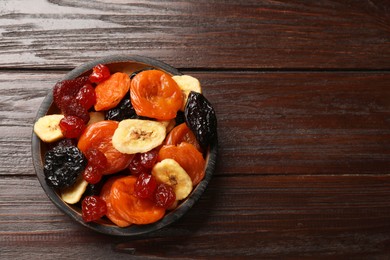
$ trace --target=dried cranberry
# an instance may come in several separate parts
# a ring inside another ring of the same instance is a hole
[[[72,99],[70,100],[69,100],[65,107],[62,108],[62,112],[65,116],[69,115],[74,116],[76,116],[80,118],[84,121],[85,124],[87,124],[90,118],[88,110],[86,109],[80,104],[78,102],[76,99]]]
[[[84,180],[91,184],[96,184],[102,179],[102,175],[101,171],[94,166],[92,165],[88,165],[83,172],[83,176]]]
[[[95,148],[89,148],[85,153],[85,155],[88,161],[88,163],[96,168],[101,171],[105,169],[107,167],[108,163],[107,159],[104,153],[99,150]]]
[[[128,167],[128,168],[133,175],[138,176],[142,173],[147,171],[146,170],[145,168],[141,163],[141,158],[140,160],[141,155],[140,153],[136,153],[133,158]]]
[[[154,196],[154,201],[156,205],[162,207],[166,209],[170,208],[176,200],[176,196],[174,191],[172,187],[171,186],[164,183],[162,183],[157,186]]]
[[[62,99],[66,96],[75,97],[78,92],[88,81],[88,77],[86,76],[84,77],[79,77],[75,79],[69,80],[64,80],[56,83],[53,89],[53,99],[58,108],[62,109],[65,105]]]
[[[158,153],[157,149],[152,149],[154,150],[140,154],[140,162],[142,166],[146,169],[152,169],[155,164],[156,164],[158,157]]]
[[[94,67],[92,72],[89,77],[90,82],[95,83],[99,83],[109,78],[110,76],[110,71],[108,67],[102,64],[99,64]]]
[[[91,84],[86,84],[79,90],[76,96],[76,99],[80,105],[82,105],[84,108],[88,110],[89,109],[96,103],[96,95],[95,90],[92,86]]]
[[[82,217],[85,222],[89,222],[94,221],[99,219],[105,215],[107,211],[107,207],[105,201],[98,196],[88,196],[83,199],[82,204]]]
[[[134,187],[135,195],[140,198],[147,199],[153,199],[153,196],[155,191],[157,187],[157,182],[154,177],[151,174],[143,173],[138,176],[138,177]]]
[[[65,117],[61,119],[59,124],[61,131],[66,138],[76,138],[80,136],[84,130],[86,126],[81,118],[74,116],[65,116]]]

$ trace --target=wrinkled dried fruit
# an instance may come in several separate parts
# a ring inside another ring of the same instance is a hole
[[[88,165],[89,164],[93,166],[97,169],[101,171],[102,171],[107,167],[108,163],[107,159],[104,153],[97,149],[98,148],[90,147],[85,153],[85,155],[88,161]]]
[[[135,184],[134,190],[135,194],[138,198],[147,199],[153,199],[153,196],[155,191],[157,187],[157,182],[154,177],[150,174],[146,173],[141,173],[143,174],[139,175]]]
[[[77,147],[73,146],[57,146],[47,152],[45,156],[44,165],[44,172],[46,181],[49,186],[56,188],[64,188],[69,187],[74,184],[77,178],[82,172],[87,165],[87,161],[85,157],[81,151]]]
[[[217,137],[217,121],[216,117],[215,112],[211,104],[202,94],[194,92],[190,92],[185,110],[184,112],[187,125],[195,135],[203,150],[206,151],[209,144],[213,142]]]
[[[154,196],[154,201],[156,205],[162,207],[166,209],[170,208],[176,200],[176,196],[173,188],[170,186],[164,183],[162,183],[157,186]]]
[[[132,105],[129,97],[123,99],[122,100],[116,107],[111,109],[107,111],[105,116],[106,120],[110,120],[121,121],[125,119],[134,119],[138,118],[138,117]]]
[[[75,97],[79,104],[83,106],[86,110],[90,109],[96,102],[96,97],[95,90],[92,86],[91,84],[86,84],[81,88]]]
[[[86,126],[84,122],[81,118],[74,116],[66,116],[60,121],[59,125],[61,130],[63,134],[66,138],[78,138],[84,130]]]
[[[88,81],[88,77],[86,76],[84,77],[79,77],[75,79],[69,80],[64,80],[56,83],[53,89],[53,98],[54,102],[58,108],[62,109],[66,106],[66,102],[64,103],[62,99],[64,98],[62,97],[68,96],[74,98],[79,91]]]
[[[109,78],[111,74],[109,68],[103,64],[99,64],[94,67],[92,72],[89,77],[89,80],[93,83],[99,83]]]
[[[89,222],[94,221],[99,219],[105,215],[107,211],[107,209],[105,201],[98,196],[88,196],[83,199],[82,204],[82,217],[85,222]]]
[[[96,168],[96,166],[88,164],[84,171],[82,172],[84,180],[91,184],[97,184],[101,180],[103,175],[102,174],[100,170]]]
[[[67,101],[66,106],[62,108],[62,113],[66,116],[75,116],[80,118],[85,122],[83,123],[87,124],[90,118],[90,116],[88,110],[81,105],[76,99],[69,99],[71,100]]]

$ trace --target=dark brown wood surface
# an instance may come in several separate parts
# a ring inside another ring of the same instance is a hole
[[[22,1],[5,0],[0,3],[0,259],[94,259],[231,258],[291,258],[390,259],[390,2],[377,0],[349,1],[103,1],[50,0]],[[145,55],[168,63],[200,80],[205,94],[217,111],[220,141],[217,168],[210,184],[198,203],[178,222],[154,233],[134,238],[113,237],[96,233],[77,224],[55,207],[46,196],[35,175],[30,152],[32,127],[37,109],[52,86],[71,69],[85,62],[111,54]]]

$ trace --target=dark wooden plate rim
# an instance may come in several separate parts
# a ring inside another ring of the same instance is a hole
[[[152,232],[167,226],[175,222],[187,212],[201,196],[206,188],[213,174],[215,168],[217,153],[218,142],[217,138],[211,145],[206,160],[206,168],[205,177],[194,189],[189,197],[174,210],[165,215],[163,219],[152,224],[144,225],[134,225],[124,228],[118,227],[114,225],[102,223],[85,223],[82,219],[81,215],[61,199],[57,192],[47,185],[45,179],[43,171],[42,148],[42,143],[33,131],[32,136],[32,154],[33,164],[39,181],[42,187],[49,198],[60,210],[82,225],[98,232],[111,235],[122,236],[135,236]],[[182,75],[179,71],[169,65],[157,60],[147,57],[141,56],[115,55],[101,58],[84,64],[74,69],[65,75],[63,80],[75,78],[89,71],[97,64],[134,63],[150,66],[163,70],[173,75]],[[39,118],[45,116],[52,104],[53,100],[52,91],[50,90],[39,108],[34,122]]]

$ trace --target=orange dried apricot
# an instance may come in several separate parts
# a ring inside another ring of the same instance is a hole
[[[175,160],[187,173],[190,177],[194,186],[198,184],[205,176],[205,167],[206,163],[204,159],[202,154],[196,149],[194,145],[184,142],[182,142],[176,146],[174,145],[166,145],[162,146],[159,152],[158,159],[160,161],[164,160],[169,158]]]
[[[103,174],[111,174],[116,173],[126,168],[130,163],[134,155],[128,154],[124,154],[115,149],[112,144],[112,137],[119,124],[117,121],[104,120],[96,123],[94,123],[88,126],[80,137],[78,143],[78,147],[84,154],[89,148],[94,148],[100,151],[106,156],[107,160],[107,167],[104,169]]]
[[[111,204],[114,210],[126,221],[135,224],[149,224],[157,221],[162,218],[165,214],[165,209],[161,207],[156,206],[151,200],[145,199],[141,199],[136,196],[134,189],[137,178],[134,176],[125,176],[127,177],[122,177],[114,181],[112,185],[110,194]]]
[[[128,92],[130,87],[130,77],[126,73],[118,72],[113,74],[106,80],[98,84],[95,89],[96,97],[96,102],[94,106],[96,111],[107,110],[116,107],[122,99]]]
[[[185,142],[189,143],[193,145],[201,152],[202,152],[201,148],[195,136],[191,130],[190,130],[186,124],[187,123],[183,123],[179,125],[178,125],[171,130],[167,136],[164,142],[164,144],[171,145],[177,145],[183,142]]]
[[[137,74],[131,81],[130,91],[131,101],[135,110],[138,115],[161,120],[167,120],[175,118],[177,112],[182,106],[183,100],[184,98],[181,90],[177,84],[170,75],[162,71],[156,70],[150,70],[146,71],[143,71]]]
[[[119,178],[120,177],[111,177],[113,178],[108,179],[103,186],[101,191],[100,196],[106,203],[107,210],[106,215],[112,222],[120,227],[126,227],[133,224],[123,219],[113,208],[111,204],[111,189],[113,182]]]

